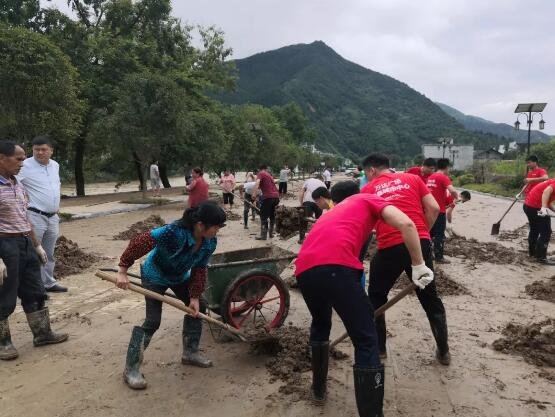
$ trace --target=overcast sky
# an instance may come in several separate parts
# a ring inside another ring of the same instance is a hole
[[[235,59],[292,44],[322,40],[347,59],[400,80],[432,99],[452,106],[465,113],[480,116],[493,121],[512,124],[515,119],[514,110],[518,102],[548,102],[544,116],[546,123],[546,133],[555,134],[555,33],[553,29],[555,13],[555,1],[551,0],[420,0],[173,0],[174,14],[185,23],[217,26],[224,31],[227,42],[233,49]],[[55,0],[56,4],[64,4],[65,0]],[[533,122],[536,129],[539,118]]]

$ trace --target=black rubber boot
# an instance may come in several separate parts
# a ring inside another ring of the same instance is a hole
[[[323,342],[317,342],[313,341],[310,343],[311,347],[312,374],[313,376],[311,390],[313,402],[318,405],[323,404],[326,399],[329,356],[329,341]]]
[[[445,314],[437,314],[429,318],[431,329],[437,346],[436,353],[436,358],[440,364],[447,366],[450,364],[451,357],[450,356],[448,342],[448,330],[447,325],[446,318]]]
[[[8,319],[3,319],[5,320],[0,320],[0,360],[10,360],[14,359],[18,357],[18,353],[11,340],[11,336],[10,332]]]
[[[529,241],[529,248],[528,253],[530,257],[535,257],[536,252],[535,250],[536,246],[535,243],[530,243]]]
[[[26,317],[29,325],[34,337],[33,342],[34,346],[41,346],[51,344],[55,344],[63,342],[67,340],[69,336],[67,333],[56,333],[51,330],[49,311],[47,307],[30,313],[26,313]]]
[[[202,333],[202,320],[200,319],[189,316],[184,316],[182,337],[183,335],[183,348],[182,363],[205,368],[213,366],[212,361],[202,356],[199,352],[199,345]]]
[[[137,390],[145,389],[148,386],[143,374],[140,371],[140,365],[142,364],[144,351],[149,345],[152,335],[146,333],[143,328],[139,326],[135,326],[133,329],[127,352],[126,358],[125,369],[123,375],[124,382],[131,388]]]
[[[274,230],[275,222],[271,221],[270,221],[269,226],[269,238],[273,238],[274,236]]]
[[[384,382],[384,371],[383,367],[372,369],[357,368],[353,366],[354,374],[355,393],[358,412],[360,417],[383,417]]]
[[[261,227],[261,234],[254,239],[258,240],[267,240],[268,228],[266,224],[262,224]]]

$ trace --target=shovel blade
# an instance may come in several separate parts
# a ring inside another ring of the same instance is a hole
[[[493,224],[492,227],[491,231],[491,235],[498,235],[500,231],[500,222]]]

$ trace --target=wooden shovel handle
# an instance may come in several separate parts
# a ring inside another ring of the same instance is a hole
[[[408,294],[412,292],[416,289],[416,285],[412,281],[410,284],[380,307],[374,311],[374,318],[375,318],[385,313],[385,311],[395,304],[403,298]],[[334,347],[339,343],[346,339],[348,337],[348,333],[346,332],[338,338],[333,341],[330,345],[330,349]]]
[[[135,284],[129,283],[128,289],[148,297],[168,304],[190,315],[194,315],[194,310],[185,305],[182,301],[151,291]],[[205,321],[209,322],[222,328],[237,336],[243,341],[247,341],[247,340],[243,333],[236,329],[209,316],[199,312],[198,317]],[[115,284],[117,280],[115,276],[102,271],[97,271],[95,275],[100,278]]]
[[[241,200],[247,203],[248,204],[258,212],[260,213],[260,209],[254,204],[252,202],[245,199],[239,195],[238,195],[233,192],[230,193],[232,194]]]

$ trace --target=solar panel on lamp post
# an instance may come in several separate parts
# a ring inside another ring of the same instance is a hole
[[[531,132],[531,126],[533,121],[533,117],[537,114],[539,114],[541,118],[539,125],[540,130],[543,130],[545,126],[545,121],[543,120],[543,116],[541,112],[545,109],[547,103],[519,103],[514,112],[518,114],[517,119],[514,125],[515,130],[519,130],[520,124],[518,118],[522,115],[526,116],[526,120],[528,127],[527,156],[531,155],[530,154]]]

